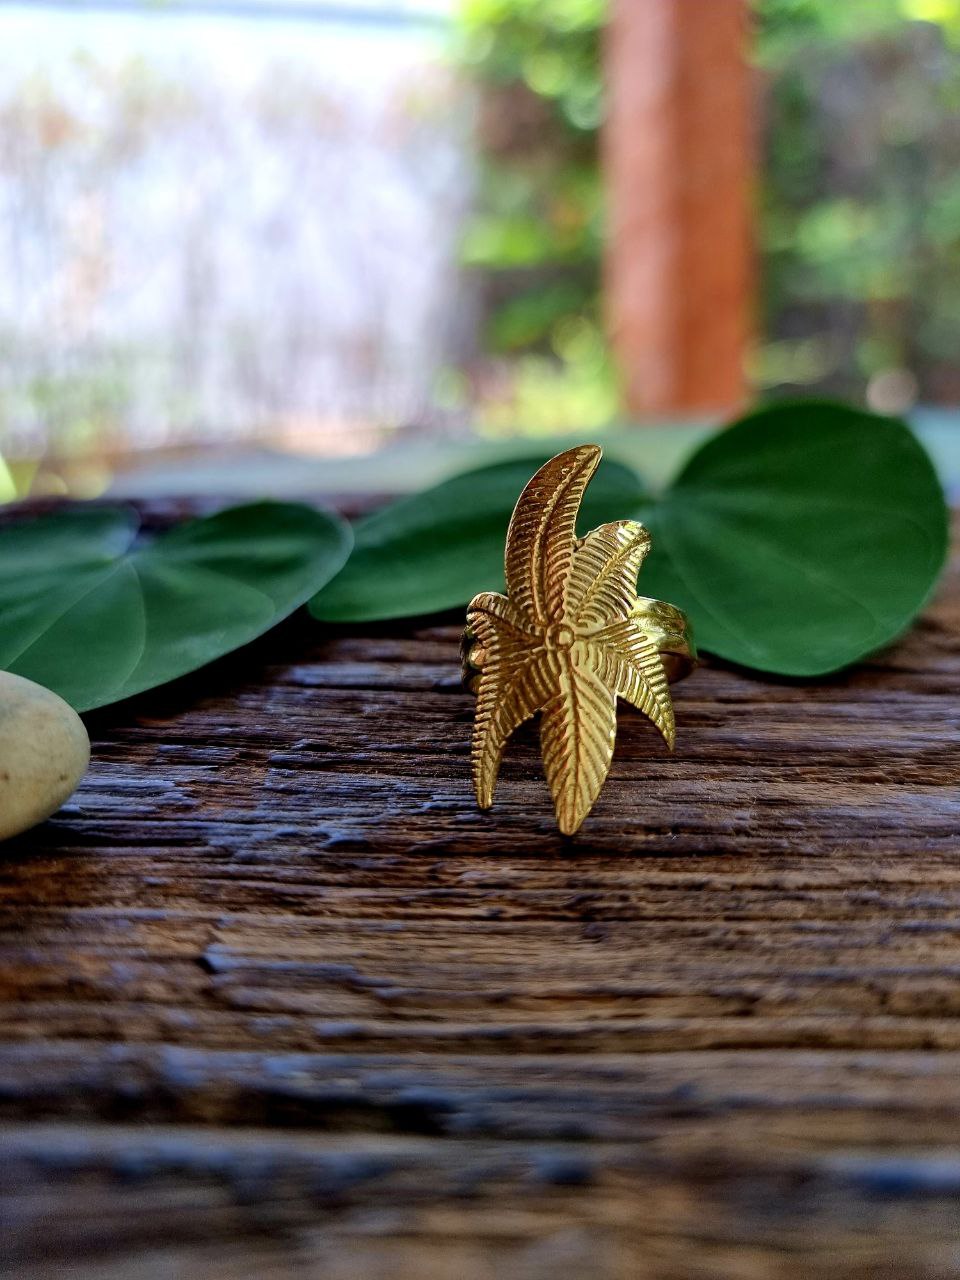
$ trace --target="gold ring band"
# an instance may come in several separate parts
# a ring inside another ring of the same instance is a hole
[[[690,626],[685,614],[673,604],[647,597],[638,597],[629,617],[638,622],[654,642],[662,660],[667,680],[672,683],[687,677],[697,667],[698,657]],[[486,655],[471,627],[467,626],[463,633],[460,649],[462,680],[471,693],[476,694]]]
[[[698,657],[690,626],[685,614],[677,607],[669,603],[640,596],[629,616],[637,621],[656,643],[669,682],[675,682],[688,676],[697,666]]]

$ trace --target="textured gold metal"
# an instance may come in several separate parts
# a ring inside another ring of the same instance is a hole
[[[650,546],[650,535],[640,522],[623,520],[601,526],[577,540],[575,526],[583,494],[602,457],[600,447],[586,444],[558,455],[537,472],[520,495],[509,526],[505,556],[506,595],[490,592],[478,594],[469,605],[462,649],[464,678],[478,697],[472,752],[474,786],[480,808],[490,808],[507,739],[519,725],[539,711],[541,752],[561,832],[574,834],[587,816],[607,776],[615,743],[617,697],[630,702],[653,721],[672,750],[675,737],[674,714],[667,681],[689,673],[697,660],[684,614],[670,604],[636,596],[637,573]]]

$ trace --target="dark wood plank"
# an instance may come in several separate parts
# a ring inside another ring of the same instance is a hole
[[[841,678],[814,684],[768,681],[713,663],[676,689],[679,749],[669,758],[643,719],[624,710],[611,780],[579,838],[557,836],[531,732],[512,745],[493,814],[475,810],[467,777],[471,700],[458,685],[455,621],[326,631],[302,618],[210,670],[89,718],[95,762],[80,792],[53,821],[0,849],[0,1256],[6,1275],[111,1280],[319,1276],[342,1280],[706,1277],[932,1277],[960,1275],[960,572],[958,567],[919,627],[898,646]]]

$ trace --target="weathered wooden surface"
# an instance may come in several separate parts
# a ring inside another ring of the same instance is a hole
[[[557,837],[532,735],[521,735],[509,754],[492,816],[474,809],[467,776],[471,699],[458,687],[455,624],[325,631],[302,619],[209,671],[89,718],[96,763],[78,796],[54,821],[0,850],[0,1252],[6,1277],[84,1280],[624,1280],[818,1278],[917,1280],[960,1275],[960,581],[956,573],[923,622],[901,645],[843,678],[812,685],[767,682],[712,663],[675,691],[681,739],[671,759],[641,715],[623,711],[611,780],[579,839]]]

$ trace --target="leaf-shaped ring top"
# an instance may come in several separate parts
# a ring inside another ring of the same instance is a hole
[[[545,464],[531,479],[518,500],[508,530],[505,554],[506,595],[488,592],[475,596],[469,607],[463,648],[464,678],[478,698],[472,748],[473,778],[479,806],[490,808],[506,742],[517,727],[539,711],[542,756],[561,832],[574,834],[588,814],[606,778],[615,744],[617,697],[630,702],[650,718],[673,749],[676,725],[667,682],[690,672],[697,661],[685,616],[672,605],[636,596],[637,575],[652,539],[638,521],[622,520],[600,526],[578,540],[575,525],[583,494],[602,457],[600,447],[586,444],[566,451]]]

